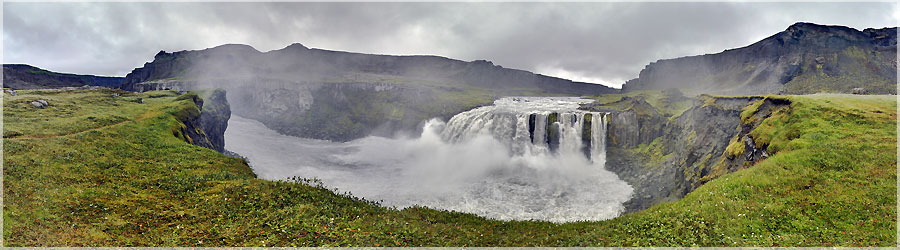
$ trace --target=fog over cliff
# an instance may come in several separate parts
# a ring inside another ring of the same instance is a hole
[[[424,121],[435,117],[446,119],[460,112],[491,103],[495,99],[502,96],[527,95],[556,95],[579,96],[619,92],[604,85],[579,82],[536,74],[527,71],[506,68],[485,60],[465,61],[436,56],[392,56],[314,49],[296,43],[279,50],[261,52],[248,45],[229,44],[196,51],[158,52],[152,61],[128,74],[121,87],[128,91],[209,89],[222,88],[228,91],[228,100],[235,114],[260,121],[281,133],[299,137],[337,141],[348,141],[370,135],[392,136],[401,131],[417,133]]]

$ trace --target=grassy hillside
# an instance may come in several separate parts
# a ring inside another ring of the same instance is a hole
[[[185,143],[177,131],[181,125],[177,116],[191,115],[197,109],[190,100],[180,100],[172,93],[152,92],[112,97],[112,90],[64,92],[20,91],[20,96],[3,98],[4,114],[4,184],[3,237],[5,246],[473,246],[851,246],[890,246],[896,243],[896,96],[789,96],[793,106],[767,119],[754,134],[778,150],[774,156],[752,167],[713,180],[680,200],[606,221],[557,224],[530,221],[502,222],[460,213],[420,208],[397,210],[332,192],[302,179],[277,182],[257,179],[243,160],[224,156],[211,150]],[[49,109],[33,109],[29,102],[38,99],[49,100]],[[133,101],[143,97],[144,105]]]

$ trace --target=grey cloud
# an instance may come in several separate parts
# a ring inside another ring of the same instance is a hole
[[[25,3],[3,3],[4,63],[26,63],[55,71],[107,75],[123,75],[147,61],[159,50],[173,51],[202,49],[228,43],[248,44],[262,51],[279,49],[295,42],[317,48],[381,54],[431,54],[466,60],[486,59],[503,66],[563,77],[593,80],[616,86],[633,77],[648,63],[660,59],[719,52],[726,49],[744,46],[780,31],[795,22],[802,21],[849,26],[857,28],[896,26],[894,3]]]

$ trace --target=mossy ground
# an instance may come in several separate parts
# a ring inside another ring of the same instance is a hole
[[[648,166],[659,166],[675,153],[665,154],[664,142],[662,142],[663,138],[662,137],[658,137],[648,144],[639,144],[636,148],[628,150],[634,154],[648,160]]]
[[[193,103],[163,92],[131,94],[116,98],[107,91],[86,91],[55,93],[22,90],[17,97],[4,96],[4,131],[18,131],[20,135],[4,139],[4,237],[5,246],[468,246],[893,246],[896,241],[896,97],[824,96],[791,96],[791,108],[764,121],[754,134],[779,150],[774,156],[754,166],[710,181],[680,200],[606,221],[559,224],[531,221],[506,222],[484,219],[473,215],[422,208],[394,209],[353,198],[302,180],[276,182],[257,179],[244,161],[185,143],[170,132],[182,124],[173,116]],[[23,102],[39,98],[52,102],[50,108],[38,110]],[[88,117],[114,117],[126,118],[119,123],[92,122]],[[144,98],[144,105],[129,100],[137,97]]]
[[[642,90],[638,91],[634,91],[618,94],[607,94],[588,98],[594,99],[598,105],[595,107],[617,110],[623,110],[631,108],[632,102],[621,101],[626,97],[644,100],[654,108],[665,116],[676,117],[692,107],[694,101],[679,94],[674,94],[658,90]]]

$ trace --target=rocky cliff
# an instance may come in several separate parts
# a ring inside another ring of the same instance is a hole
[[[109,87],[113,88],[118,87],[124,82],[125,78],[119,77],[112,77],[58,73],[49,71],[28,65],[18,64],[3,64],[3,87],[15,89],[39,89],[50,88],[73,87],[80,87],[85,85]]]
[[[304,137],[337,141],[346,141],[373,134],[386,135],[417,130],[422,122],[433,117],[448,118],[455,114],[478,106],[490,104],[496,97],[508,95],[592,95],[619,92],[602,85],[576,82],[498,66],[483,60],[467,62],[436,56],[401,56],[373,55],[315,49],[311,49],[299,44],[294,44],[283,49],[262,53],[247,45],[226,45],[199,51],[161,52],[150,62],[128,74],[121,88],[132,91],[140,91],[164,89],[179,90],[214,88],[226,89],[235,114],[258,120],[281,133]]]
[[[713,178],[750,166],[756,162],[769,156],[764,145],[756,146],[749,133],[773,112],[790,104],[785,100],[758,96],[738,97],[723,97],[701,96],[692,99],[693,104],[686,110],[674,114],[659,106],[687,100],[676,91],[664,95],[664,101],[652,100],[643,96],[623,96],[620,100],[610,103],[598,103],[586,105],[582,109],[602,111],[612,106],[619,107],[610,113],[607,150],[607,169],[616,173],[624,180],[634,187],[635,194],[625,207],[629,211],[642,210],[660,202],[677,200]]]
[[[220,153],[224,153],[224,135],[231,113],[229,104],[225,98],[226,94],[224,90],[220,89],[212,90],[199,90],[194,92],[186,93],[178,97],[179,100],[190,100],[194,103],[196,107],[191,107],[186,111],[177,116],[184,125],[180,132],[188,143],[212,149]]]
[[[231,114],[231,109],[226,97],[226,91],[222,89],[214,89],[212,90],[201,90],[197,91],[199,96],[203,101],[199,120],[199,124],[204,132],[206,133],[212,149],[220,152],[224,152],[224,134],[228,124]]]
[[[785,30],[746,47],[728,50],[720,53],[661,60],[649,64],[640,72],[639,77],[628,81],[622,88],[626,91],[653,89],[678,88],[688,93],[708,93],[738,95],[776,93],[803,94],[826,92],[837,93],[865,92],[875,94],[896,94],[897,70],[897,28],[867,29],[862,31],[842,26],[829,26],[807,23],[796,23]]]

